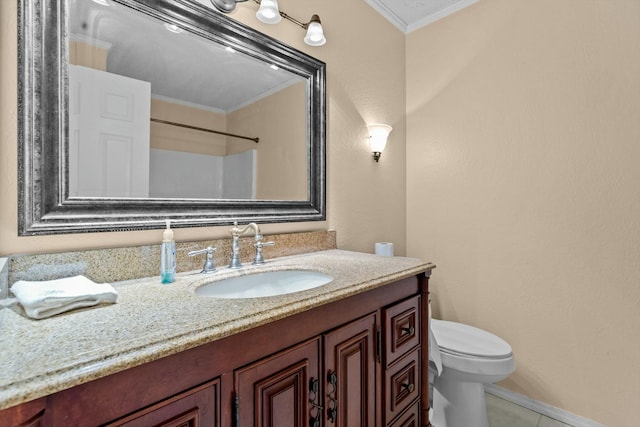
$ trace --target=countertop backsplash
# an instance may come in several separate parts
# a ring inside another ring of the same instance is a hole
[[[96,282],[116,282],[159,275],[160,267],[160,244],[130,247],[101,249],[45,254],[19,255],[0,258],[0,298],[7,298],[9,287],[18,280],[50,280],[77,275],[84,275]],[[274,241],[275,245],[264,248],[264,257],[268,259],[332,249],[336,249],[336,231],[312,231],[306,232],[268,235],[264,235],[264,241]],[[222,267],[227,265],[231,257],[231,238],[185,242],[176,243],[177,272],[182,272],[200,269],[205,261],[203,256],[188,257],[188,252],[211,246],[217,248],[214,256],[217,266]],[[255,253],[253,235],[240,238],[240,255],[243,263],[251,263]]]

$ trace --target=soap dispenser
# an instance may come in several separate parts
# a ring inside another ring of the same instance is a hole
[[[166,220],[166,228],[163,233],[163,239],[161,247],[161,284],[167,284],[175,281],[176,268],[175,247],[173,232],[170,228],[170,220]]]

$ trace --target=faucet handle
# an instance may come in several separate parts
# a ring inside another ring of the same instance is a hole
[[[206,258],[201,273],[212,273],[217,271],[216,268],[215,262],[213,258],[213,254],[216,248],[210,246],[206,248],[199,250],[188,252],[188,256],[193,256],[201,254],[206,252]]]
[[[256,265],[260,264],[264,264],[265,262],[263,255],[262,250],[264,246],[274,246],[275,242],[273,241],[263,242],[263,235],[259,234],[255,234],[255,241],[254,246],[256,249],[256,253],[255,258],[252,264]]]

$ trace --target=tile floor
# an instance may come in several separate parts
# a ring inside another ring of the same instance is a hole
[[[491,427],[572,427],[564,423],[555,420],[508,401],[487,393],[486,395],[487,405],[487,409],[489,421]]]

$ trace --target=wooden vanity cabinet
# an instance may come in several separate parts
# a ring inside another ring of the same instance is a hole
[[[381,425],[375,420],[380,417],[376,412],[376,399],[379,395],[376,385],[376,380],[379,376],[377,347],[379,348],[377,341],[378,317],[378,313],[372,313],[366,316],[351,322],[324,335],[325,349],[324,363],[325,381],[325,425],[335,427],[368,426]]]
[[[109,424],[104,427],[147,427],[151,426],[166,427],[188,427],[215,426],[219,425],[218,393],[219,381],[215,380],[170,398],[164,400],[152,406],[138,411],[128,416]]]
[[[421,359],[427,355],[426,323],[427,317],[428,273],[405,279],[321,306],[185,351],[169,356],[102,378],[0,412],[0,426],[127,426],[203,427],[216,426],[296,426],[327,427],[376,426],[428,426],[428,375]]]
[[[21,427],[44,427],[45,425],[42,421],[45,412],[46,400],[45,398],[41,398],[29,402],[0,411],[0,427],[10,426]]]
[[[416,295],[383,309],[384,325],[385,358],[383,362],[384,366],[384,393],[383,397],[385,418],[387,425],[391,423],[410,406],[418,404],[421,393],[422,374],[421,349],[421,295]],[[428,377],[425,381],[428,385]]]
[[[320,337],[310,340],[237,370],[234,374],[235,392],[233,404],[233,425],[238,426],[270,427],[293,426],[308,426],[310,419],[319,420],[323,414],[319,404],[314,407],[314,403],[321,401],[320,386],[320,354],[321,346]]]
[[[235,371],[234,376],[235,388],[233,426],[275,427],[290,426],[302,426],[319,427],[323,425],[339,427],[376,425],[376,380],[378,376],[376,364],[376,339],[377,313],[372,313],[329,332]]]

